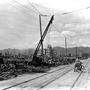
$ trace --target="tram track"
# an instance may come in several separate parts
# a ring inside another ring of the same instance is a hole
[[[18,86],[25,83],[30,82],[37,79],[47,75],[50,74],[54,73],[61,70],[66,68],[71,66],[68,66],[70,65],[63,67],[50,72],[48,72],[42,75],[36,77],[22,82],[11,86],[7,87],[1,90],[7,90],[14,87]]]
[[[52,79],[45,82],[43,82],[45,83],[41,85],[38,90],[42,89],[43,88],[56,80],[62,77],[71,71],[73,68],[69,70],[68,70],[60,75],[59,75],[56,77]]]
[[[42,89],[46,86],[50,84],[54,81],[60,78],[68,73],[73,70],[73,68],[65,72],[61,75],[60,75],[57,77],[49,81],[44,82],[44,84],[40,86],[38,90]],[[73,88],[79,79],[81,75],[83,72],[81,72],[75,80],[71,87],[72,88]],[[88,63],[88,61],[85,66],[86,68],[86,66]]]
[[[74,68],[70,67],[68,69],[67,67],[67,71],[65,68],[65,71],[61,72],[57,71],[59,72],[55,73],[54,77],[52,74],[53,77],[49,77],[51,78],[44,80],[46,81],[41,81],[41,83],[39,79],[38,81],[40,83],[35,82],[37,83],[32,83],[28,85],[21,87],[23,88],[27,88],[31,86],[31,87],[39,89],[39,90],[43,88],[54,81],[60,78],[61,77],[62,77],[72,70]]]

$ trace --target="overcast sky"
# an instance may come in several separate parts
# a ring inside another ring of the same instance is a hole
[[[59,46],[64,47],[64,36],[68,37],[67,38],[68,47],[79,46],[90,46],[90,9],[85,9],[88,7],[90,7],[90,0],[15,0],[17,1],[21,4],[24,5],[28,5],[30,6],[26,6],[31,9],[30,10],[23,7],[12,0],[0,0],[0,49],[7,48],[21,48],[19,49],[27,48],[36,47],[37,44],[39,39],[40,39],[39,31],[39,27],[38,12],[35,11],[35,8],[32,8],[29,4],[28,1],[34,5],[41,13],[45,13],[46,14],[48,13],[53,14],[53,13],[55,14],[55,18],[53,23],[54,25],[55,26],[51,26],[46,38],[45,39],[44,45],[51,44],[54,46]],[[50,18],[44,18],[46,17],[42,18],[42,26],[43,30],[44,30]],[[65,15],[62,15],[63,12],[74,12],[69,14]]]
[[[16,0],[19,2],[23,4],[28,4],[28,1],[35,3],[40,4],[47,7],[52,9],[63,10],[70,10],[68,11],[73,10],[84,8],[88,6],[90,6],[90,0]],[[1,4],[13,1],[11,0],[0,0],[0,2]]]

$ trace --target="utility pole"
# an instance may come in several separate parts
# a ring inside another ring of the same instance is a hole
[[[67,62],[67,40],[65,36],[65,49],[66,55],[65,58],[66,56],[65,62]]]
[[[65,46],[66,58],[67,56],[67,40],[65,36]]]
[[[77,57],[77,45],[76,47],[76,59]]]
[[[44,61],[43,50],[43,46],[42,33],[42,27],[41,18],[41,14],[39,14],[39,17],[40,29],[41,41],[41,54]]]

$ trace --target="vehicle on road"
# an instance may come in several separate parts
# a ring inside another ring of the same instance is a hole
[[[78,59],[77,58],[75,64],[74,68],[74,72],[84,72],[85,70],[85,68],[82,62]]]

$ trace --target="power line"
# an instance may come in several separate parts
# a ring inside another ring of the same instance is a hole
[[[22,13],[25,17],[26,15],[26,17],[30,15],[31,14],[27,12],[27,13],[22,12],[19,8],[18,10],[19,6],[16,7],[16,6],[11,3],[8,4],[15,8],[17,9],[15,10],[21,11],[18,13]],[[27,9],[26,5],[25,7],[23,6],[25,5],[23,5],[18,2],[14,0],[16,3],[25,8]],[[41,13],[41,16],[45,16],[46,17],[48,15],[42,15]],[[30,10],[29,7],[28,10]],[[21,14],[21,16],[22,16],[22,15]]]
[[[19,6],[16,7],[16,6],[11,3],[8,3],[15,8],[23,14],[28,16],[29,15],[31,14],[27,12],[27,14],[22,12],[22,11],[18,9]],[[17,1],[15,0],[14,1],[14,2],[20,5],[20,6],[25,8],[26,9],[30,10],[30,8],[28,8],[28,7],[23,5]],[[48,15],[39,14],[42,15],[40,16],[47,17]],[[32,4],[31,3],[31,5],[32,5]],[[33,5],[33,7],[34,7],[34,6]],[[35,13],[36,13],[36,12],[35,11]]]
[[[70,14],[71,13],[78,12],[85,9],[89,9],[90,7],[88,5],[88,7],[76,10],[68,12],[63,13],[60,15]],[[29,0],[26,1],[33,7],[36,12],[34,13],[39,13],[41,15],[46,17],[51,15],[45,15],[41,14],[41,12],[32,4],[31,4]],[[26,6],[22,4],[15,0],[12,0],[15,2],[25,8],[29,10],[31,9]]]
[[[26,1],[35,9],[36,13],[37,11],[40,15],[41,14],[39,10],[33,5],[31,4],[29,0]]]
[[[81,11],[81,10],[88,9],[90,8],[90,6],[87,6],[89,7],[79,9],[77,10],[72,11],[68,12],[62,13],[62,15],[68,14]],[[29,0],[26,1],[34,8],[34,10],[43,16],[46,16],[42,14],[41,13],[33,4],[31,4]],[[23,5],[17,1],[16,0],[12,0],[15,2],[19,4],[24,7],[24,8],[29,9],[27,6]],[[48,15],[47,14],[47,16],[48,16]]]
[[[26,6],[22,4],[15,0],[11,0],[18,4],[27,9],[29,10],[31,9]]]
[[[18,5],[17,7],[14,5],[10,3],[8,4],[10,5],[16,9],[17,10],[21,12],[18,12],[24,15],[25,16],[31,15],[29,13],[27,14],[18,9]]]
[[[68,14],[81,11],[85,9],[89,9],[90,7],[89,5],[88,7],[76,10],[75,10],[68,12],[62,13],[62,15]]]
[[[42,16],[43,16],[47,17],[49,15],[44,15],[40,13],[40,12],[35,6],[31,4],[29,0],[27,0],[30,5]],[[90,7],[86,7],[88,8],[85,8],[73,11],[64,13],[61,14],[63,15],[75,12],[85,9],[89,9]],[[17,1],[15,0],[14,1],[23,7],[29,10],[30,10],[27,6],[23,5]],[[60,31],[55,27],[55,25],[53,26],[57,29],[55,30],[58,30],[59,33]],[[16,8],[15,5],[14,7]],[[13,6],[13,5],[12,4],[12,6]],[[25,14],[26,14],[26,13],[25,12]]]
[[[65,46],[66,58],[67,59],[68,52],[67,45],[67,39],[64,35],[65,41]],[[54,24],[53,25],[53,26],[56,30],[57,31],[60,33],[61,33]]]
[[[60,33],[61,33],[57,27],[53,24],[52,25],[55,29],[57,31]]]
[[[51,25],[56,29],[54,30],[58,32],[61,33],[59,29],[53,24]],[[75,35],[78,36],[83,36],[83,34],[77,34],[79,35]],[[72,38],[73,38],[73,36],[69,36]],[[77,37],[76,36],[76,38],[77,38]]]
[[[29,0],[26,1],[35,9],[35,11],[39,13],[39,15],[46,17],[51,15],[45,15],[40,13],[42,12],[38,11],[40,10],[38,9],[31,3],[30,2]]]
[[[89,5],[88,7],[76,10],[70,12],[66,12],[61,14],[62,15],[68,14],[80,11],[85,9],[89,9],[90,7]],[[50,15],[45,15],[41,14],[41,12],[32,4],[31,4],[29,0],[26,1],[34,8],[34,10],[43,16],[48,16]],[[15,0],[11,0],[17,3],[23,7],[29,10],[31,9],[27,7],[28,6],[23,5],[17,1]]]
[[[18,4],[25,9],[29,11],[31,11],[29,10],[31,9],[26,6],[22,4],[15,0],[12,0],[12,2],[15,1],[13,2]],[[30,14],[29,12],[28,14]]]
[[[41,13],[35,6],[31,4],[29,0],[27,0],[28,2],[31,6],[32,7],[33,7],[35,11],[33,12],[40,14],[40,15],[46,17],[50,15],[47,15],[41,14]],[[18,4],[27,9],[30,11],[30,10],[31,9],[26,6],[22,4],[15,0],[13,0],[14,2]]]

